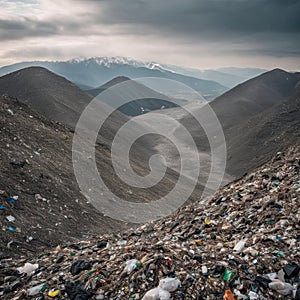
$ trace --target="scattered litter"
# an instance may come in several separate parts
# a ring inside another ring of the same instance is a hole
[[[13,116],[14,114],[14,113],[11,109],[7,109],[8,113]]]
[[[7,218],[6,219],[10,222],[14,222],[16,219],[16,218],[10,215],[5,217]]]
[[[37,268],[38,270],[39,265],[38,264],[24,263],[26,264],[22,267],[17,268],[17,271],[22,274],[22,273],[26,273],[27,275],[31,275]]]
[[[7,227],[10,232],[14,232],[15,230],[13,226],[9,226]]]

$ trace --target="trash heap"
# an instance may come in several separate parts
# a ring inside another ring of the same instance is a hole
[[[239,180],[224,187],[207,203],[199,202],[182,208],[167,218],[118,234],[101,236],[88,241],[58,247],[53,251],[40,254],[34,258],[2,259],[0,266],[0,299],[68,299],[75,300],[98,299],[164,300],[173,299],[222,299],[226,300],[241,299],[300,299],[300,205],[299,201],[300,183],[300,147],[295,147],[285,153],[278,153],[272,161]]]

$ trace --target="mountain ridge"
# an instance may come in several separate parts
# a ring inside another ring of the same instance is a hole
[[[65,77],[69,80],[78,85],[82,86],[84,85],[96,87],[118,76],[127,76],[133,79],[144,77],[159,77],[178,81],[187,85],[195,89],[211,100],[229,88],[227,88],[216,82],[208,80],[200,79],[153,67],[153,64],[150,64],[139,62],[125,58],[115,60],[108,58],[106,60],[102,58],[92,58],[88,59],[83,59],[66,61],[52,62],[44,62],[40,61],[20,63],[0,68],[0,76],[30,66],[39,66],[44,67],[57,74]]]

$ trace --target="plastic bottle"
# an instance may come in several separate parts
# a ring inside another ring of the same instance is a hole
[[[202,272],[203,275],[207,275],[208,273],[208,268],[206,266],[202,266],[201,268]]]
[[[225,282],[229,282],[233,280],[234,276],[234,273],[231,271],[227,269],[226,269],[224,273],[223,279]]]
[[[134,259],[130,260],[126,262],[126,266],[124,270],[124,273],[125,271],[128,275],[129,274],[135,269],[140,266],[140,264],[138,260]]]
[[[46,287],[46,283],[41,283],[43,284],[40,284],[36,286],[32,287],[27,290],[27,294],[30,296],[34,296],[38,294],[44,290],[45,290]]]
[[[235,246],[233,250],[234,251],[238,253],[242,251],[244,248],[247,241],[247,239],[246,239],[239,241]]]

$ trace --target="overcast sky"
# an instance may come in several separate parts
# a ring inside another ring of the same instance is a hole
[[[293,70],[300,70],[300,0],[294,0],[58,0],[0,0],[0,66],[22,61],[41,60],[62,60],[85,56],[124,56],[137,59],[200,68],[213,68],[229,66],[272,68],[277,67]]]

